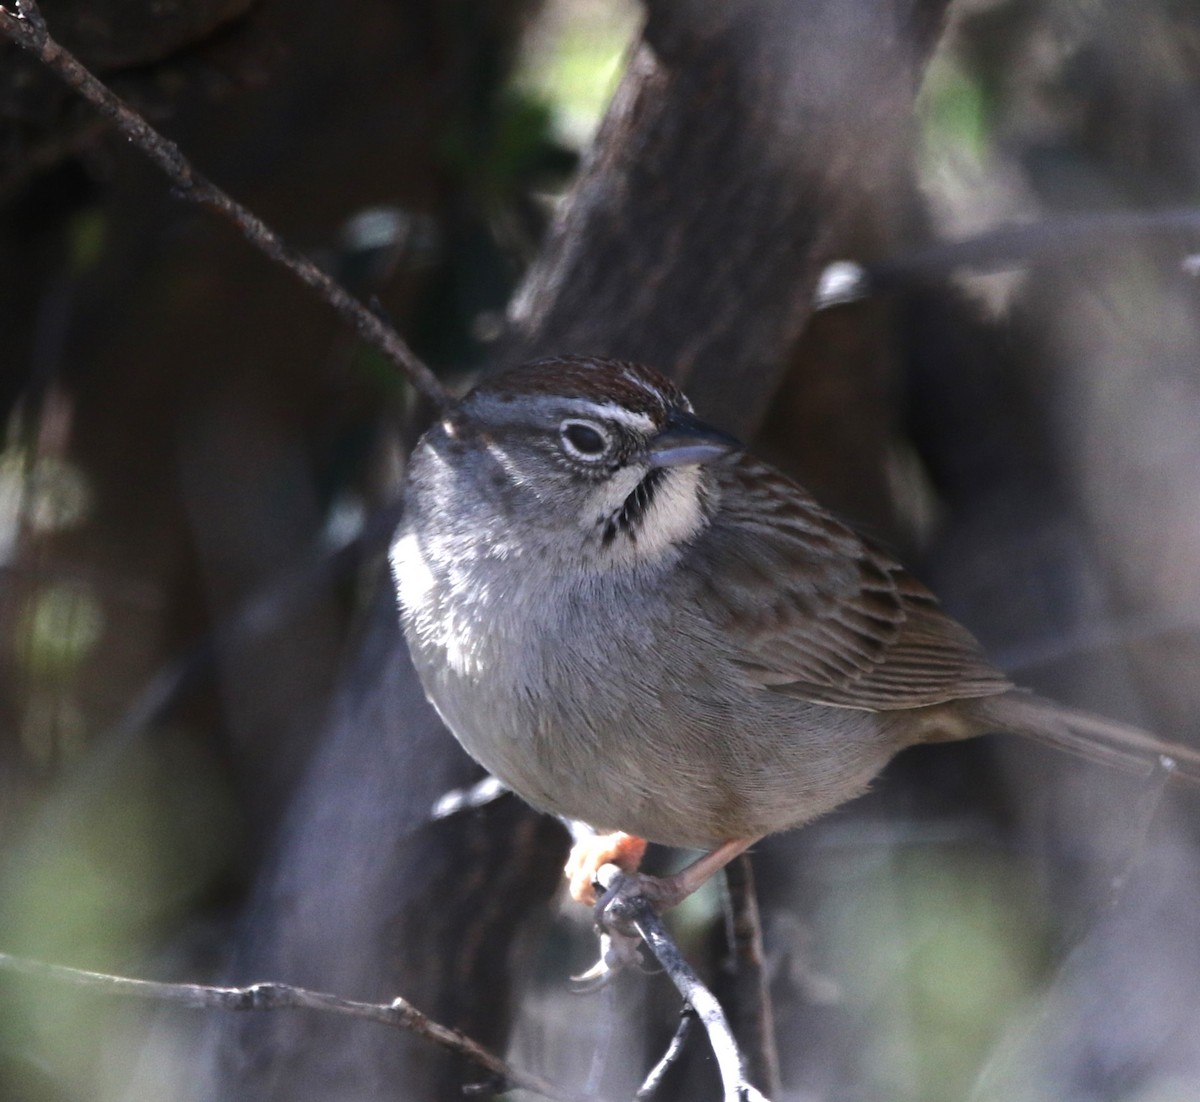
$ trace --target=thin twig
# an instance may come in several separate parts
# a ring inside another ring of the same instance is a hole
[[[1048,261],[1135,240],[1173,239],[1184,235],[1200,239],[1200,209],[1184,208],[1171,210],[1103,212],[1065,216],[995,229],[966,239],[929,245],[868,265],[842,260],[829,265],[818,282],[815,307],[821,309],[942,279],[957,271],[984,274],[1021,269],[1041,261]],[[1180,261],[1186,271],[1195,266],[1193,256]]]
[[[7,6],[0,5],[0,33],[32,54],[108,119],[170,178],[181,196],[223,216],[239,229],[245,238],[271,259],[289,270],[328,304],[366,340],[381,350],[424,396],[440,408],[449,402],[445,388],[392,327],[301,254],[290,247],[266,224],[197,171],[177,145],[161,134],[51,36],[35,0],[17,0]]]
[[[779,1061],[775,1039],[774,1017],[766,975],[760,914],[755,890],[752,863],[749,854],[742,854],[724,869],[727,936],[731,958],[733,998],[731,1013],[735,1030],[746,1052],[749,1076],[767,1095],[778,1097],[781,1093]]]
[[[1175,769],[1175,763],[1167,756],[1160,756],[1148,778],[1144,788],[1131,811],[1126,817],[1129,848],[1121,867],[1111,878],[1107,910],[1114,911],[1119,906],[1129,880],[1144,855],[1152,824],[1161,806],[1168,784]]]
[[[764,1095],[748,1082],[740,1052],[720,1004],[691,968],[667,933],[660,919],[644,896],[631,903],[635,909],[634,927],[667,973],[681,995],[695,1011],[708,1034],[719,1069],[726,1102],[766,1102]]]
[[[689,1005],[685,1005],[680,1017],[680,1021],[669,1045],[663,1056],[647,1075],[641,1087],[634,1097],[636,1102],[647,1102],[659,1088],[668,1070],[681,1056],[697,1019],[696,1011]]]
[[[49,979],[109,995],[141,998],[194,1009],[214,1009],[253,1011],[293,1008],[313,1010],[370,1021],[408,1031],[461,1055],[500,1080],[507,1088],[521,1088],[557,1102],[585,1102],[580,1096],[566,1091],[536,1075],[512,1066],[458,1030],[439,1024],[398,996],[388,1004],[368,1003],[280,983],[268,982],[242,987],[225,987],[157,982],[88,971],[0,953],[0,970],[41,979]]]
[[[742,1057],[725,1014],[716,998],[697,976],[667,932],[648,899],[638,890],[623,890],[623,875],[615,866],[605,865],[599,870],[598,878],[608,894],[608,902],[601,918],[602,924],[611,925],[618,937],[639,936],[656,958],[688,1005],[692,1007],[707,1033],[715,1056],[722,1084],[724,1102],[767,1102],[766,1096],[749,1082]]]

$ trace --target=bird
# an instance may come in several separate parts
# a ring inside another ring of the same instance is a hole
[[[1177,777],[1200,782],[1200,752],[1023,691],[987,659],[980,644],[896,558],[824,509],[810,493],[718,428],[699,419],[685,394],[659,371],[633,362],[565,355],[520,364],[487,377],[437,419],[417,443],[405,473],[404,512],[389,554],[403,629],[423,689],[448,728],[472,757],[535,808],[594,827],[601,834],[573,851],[567,866],[572,896],[593,903],[597,868],[609,861],[628,873],[660,912],[677,904],[733,858],[766,836],[801,826],[863,793],[891,758],[906,747],[1007,731],[1124,768],[1149,771],[1161,762]],[[637,872],[647,841],[706,851],[673,876],[649,877]]]

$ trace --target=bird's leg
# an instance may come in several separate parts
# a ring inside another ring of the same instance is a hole
[[[718,871],[756,842],[758,838],[733,839],[706,853],[677,873],[662,878],[637,873],[647,845],[644,839],[620,831],[605,835],[596,835],[577,841],[573,847],[565,869],[572,899],[592,906],[596,901],[597,872],[603,864],[613,864],[626,874],[626,891],[641,891],[659,913],[671,909],[694,892]]]
[[[636,889],[648,898],[656,911],[661,914],[677,905],[697,890],[718,871],[753,845],[759,837],[730,840],[703,855],[677,873],[663,877],[640,875],[630,878],[636,881]]]

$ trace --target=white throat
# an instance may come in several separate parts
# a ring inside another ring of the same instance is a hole
[[[701,467],[694,464],[660,469],[656,485],[644,510],[630,529],[618,528],[610,541],[606,542],[604,557],[614,565],[652,565],[677,550],[695,536],[706,524]],[[591,498],[580,516],[581,525],[599,537],[605,526],[646,476],[645,468],[635,467],[621,470]]]

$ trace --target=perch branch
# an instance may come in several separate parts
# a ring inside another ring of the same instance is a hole
[[[213,211],[230,221],[252,245],[288,270],[326,302],[366,340],[382,351],[407,377],[414,387],[440,408],[449,401],[445,388],[392,327],[348,292],[306,257],[290,247],[266,224],[197,171],[178,146],[160,133],[51,36],[35,0],[15,0],[0,7],[0,33],[35,56],[51,71],[86,100],[168,176],[181,196]]]
[[[569,1093],[537,1075],[513,1067],[458,1030],[439,1024],[398,996],[387,1004],[368,1003],[280,983],[266,982],[243,987],[223,987],[150,981],[77,969],[0,953],[0,970],[41,979],[48,979],[105,994],[148,999],[193,1009],[218,1009],[246,1011],[294,1008],[315,1010],[374,1022],[411,1032],[470,1060],[508,1088],[521,1088],[557,1102],[583,1102],[580,1096]]]
[[[767,1102],[766,1097],[749,1082],[742,1057],[724,1012],[712,993],[701,981],[670,937],[648,899],[637,890],[625,890],[628,880],[615,865],[605,865],[599,870],[597,878],[608,894],[600,922],[617,938],[640,937],[662,967],[706,1030],[715,1056],[722,1084],[724,1102]]]

